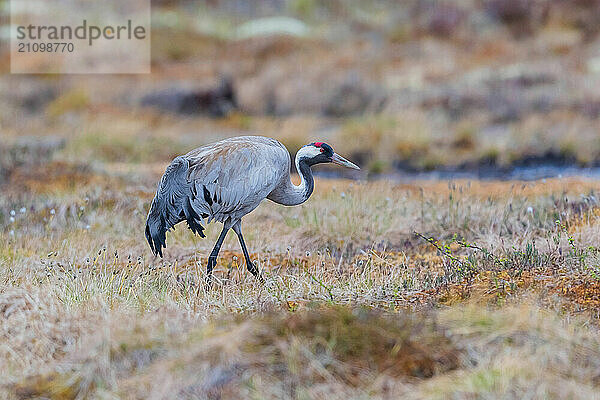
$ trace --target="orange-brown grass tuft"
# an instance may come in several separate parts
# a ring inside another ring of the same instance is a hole
[[[100,175],[94,173],[89,166],[82,164],[77,165],[59,161],[39,165],[33,165],[25,167],[20,167],[13,171],[9,179],[9,185],[20,190],[38,194],[57,193],[71,192],[84,186],[92,184],[105,184],[109,181]]]
[[[291,315],[284,319],[275,320],[274,328],[281,337],[291,337],[303,339],[313,343],[312,351],[316,353],[320,351],[331,351],[337,359],[349,365],[350,371],[342,371],[340,378],[350,380],[362,371],[370,371],[387,374],[397,377],[411,377],[428,378],[437,373],[443,373],[459,367],[460,352],[447,336],[444,327],[423,318],[411,314],[387,315],[376,311],[365,309],[352,310],[344,307],[335,307],[312,311],[308,310]]]

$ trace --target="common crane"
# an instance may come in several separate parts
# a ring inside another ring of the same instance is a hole
[[[290,155],[285,147],[275,139],[258,136],[244,136],[231,138],[200,147],[182,156],[176,157],[167,168],[160,181],[147,218],[145,234],[154,256],[163,256],[162,249],[166,247],[166,232],[184,220],[192,232],[204,237],[204,224],[215,220],[223,224],[223,228],[208,259],[207,268],[207,277],[210,284],[219,251],[229,229],[233,229],[238,237],[248,270],[256,277],[261,279],[257,268],[251,260],[242,234],[241,223],[242,217],[254,210],[264,198],[286,206],[299,205],[307,200],[313,192],[314,184],[311,166],[322,163],[331,163],[355,169],[359,167],[334,152],[331,146],[322,142],[315,142],[304,146],[296,153],[295,164],[302,182],[295,186],[290,179]]]

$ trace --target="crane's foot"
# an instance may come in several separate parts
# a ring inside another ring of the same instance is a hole
[[[262,284],[266,283],[262,275],[257,267],[255,263],[250,260],[246,260],[248,271]]]
[[[213,280],[212,273],[211,275],[207,275],[204,280],[204,288],[206,292],[210,291],[212,287]],[[200,286],[199,284],[198,289],[200,292]]]
[[[210,256],[208,260],[207,267],[207,273],[206,275],[204,285],[205,283],[205,290],[208,291],[212,288],[213,278],[213,270],[216,265],[216,257]],[[198,291],[200,290],[200,286],[199,284]]]

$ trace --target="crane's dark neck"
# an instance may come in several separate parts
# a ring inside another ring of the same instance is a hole
[[[298,173],[300,174],[301,178],[301,184],[299,185],[300,189],[303,189],[300,197],[301,199],[299,204],[305,201],[310,197],[313,192],[314,188],[314,180],[310,164],[305,160],[300,160],[297,164]]]
[[[292,206],[301,204],[307,200],[311,195],[314,189],[314,181],[310,161],[306,159],[296,157],[295,164],[301,179],[300,185],[294,185],[289,177],[282,183],[281,187],[273,191],[268,197],[271,200],[277,203],[288,206]]]

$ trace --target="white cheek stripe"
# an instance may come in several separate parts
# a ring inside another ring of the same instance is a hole
[[[298,152],[297,156],[300,158],[304,158],[304,157],[308,158],[312,158],[317,156],[317,155],[321,154],[321,149],[314,146],[303,146]]]

